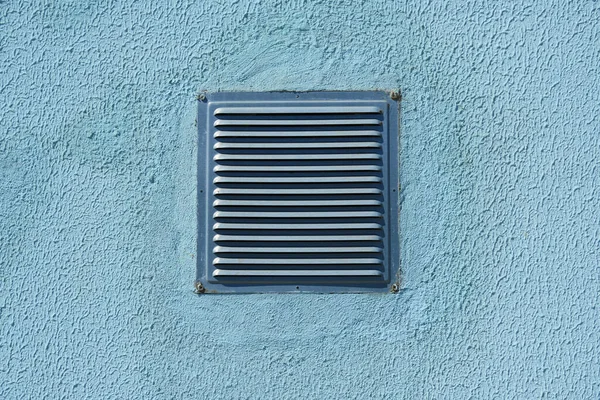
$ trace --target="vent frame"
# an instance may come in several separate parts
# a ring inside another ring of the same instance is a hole
[[[196,284],[197,291],[204,293],[264,293],[268,292],[285,293],[360,293],[397,291],[399,274],[399,232],[398,228],[399,206],[398,202],[399,166],[399,102],[387,91],[355,91],[353,92],[227,92],[205,93],[198,97],[198,158],[197,193],[198,205],[197,210],[198,232]],[[376,283],[372,280],[358,280],[339,279],[338,284],[331,279],[320,282],[316,279],[303,277],[274,280],[267,283],[255,278],[224,281],[214,277],[215,267],[212,263],[216,257],[212,250],[219,245],[213,241],[215,220],[213,216],[216,210],[212,203],[217,199],[213,194],[216,186],[213,180],[216,176],[214,170],[218,163],[213,159],[217,152],[214,147],[218,140],[213,136],[216,130],[215,123],[219,118],[214,114],[218,108],[254,107],[380,107],[382,111],[382,168],[384,208],[383,270],[384,276]]]

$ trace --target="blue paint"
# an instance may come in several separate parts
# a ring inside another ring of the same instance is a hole
[[[600,66],[599,2],[481,2],[437,1],[410,4],[388,1],[243,1],[171,2],[99,5],[70,1],[58,3],[5,2],[0,9],[0,91],[3,101],[0,122],[0,398],[382,398],[597,398],[600,394],[599,266],[600,258]],[[398,295],[281,296],[275,295],[198,297],[191,292],[195,271],[195,95],[201,90],[262,90],[366,89],[402,87],[401,224],[402,292]]]

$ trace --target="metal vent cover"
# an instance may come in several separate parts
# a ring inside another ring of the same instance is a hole
[[[317,92],[211,93],[199,95],[198,124],[198,258],[196,290],[203,293],[316,292],[324,293],[396,291],[399,259],[398,216],[398,107],[397,96],[381,91],[365,92]]]

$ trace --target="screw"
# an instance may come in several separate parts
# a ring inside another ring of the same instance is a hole
[[[197,100],[202,101],[204,101],[206,99],[206,95],[205,93],[201,93],[197,96]]]
[[[401,96],[400,97],[400,92],[396,91],[391,91],[390,94],[391,99],[394,100],[399,100]]]
[[[393,283],[395,284],[392,284],[391,288],[391,292],[396,293],[399,291],[399,285],[397,283]]]
[[[195,293],[197,294],[201,294],[205,292],[205,289],[203,285],[200,281],[197,281],[194,286],[195,286]]]

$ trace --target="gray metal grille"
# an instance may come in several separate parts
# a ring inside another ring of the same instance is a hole
[[[208,164],[207,169],[207,233],[206,282],[215,284],[218,291],[318,290],[345,287],[351,290],[385,288],[390,281],[391,257],[388,247],[390,230],[388,181],[388,101],[365,100],[357,104],[346,100],[317,101],[311,99],[273,103],[248,101],[216,102],[207,105]]]

